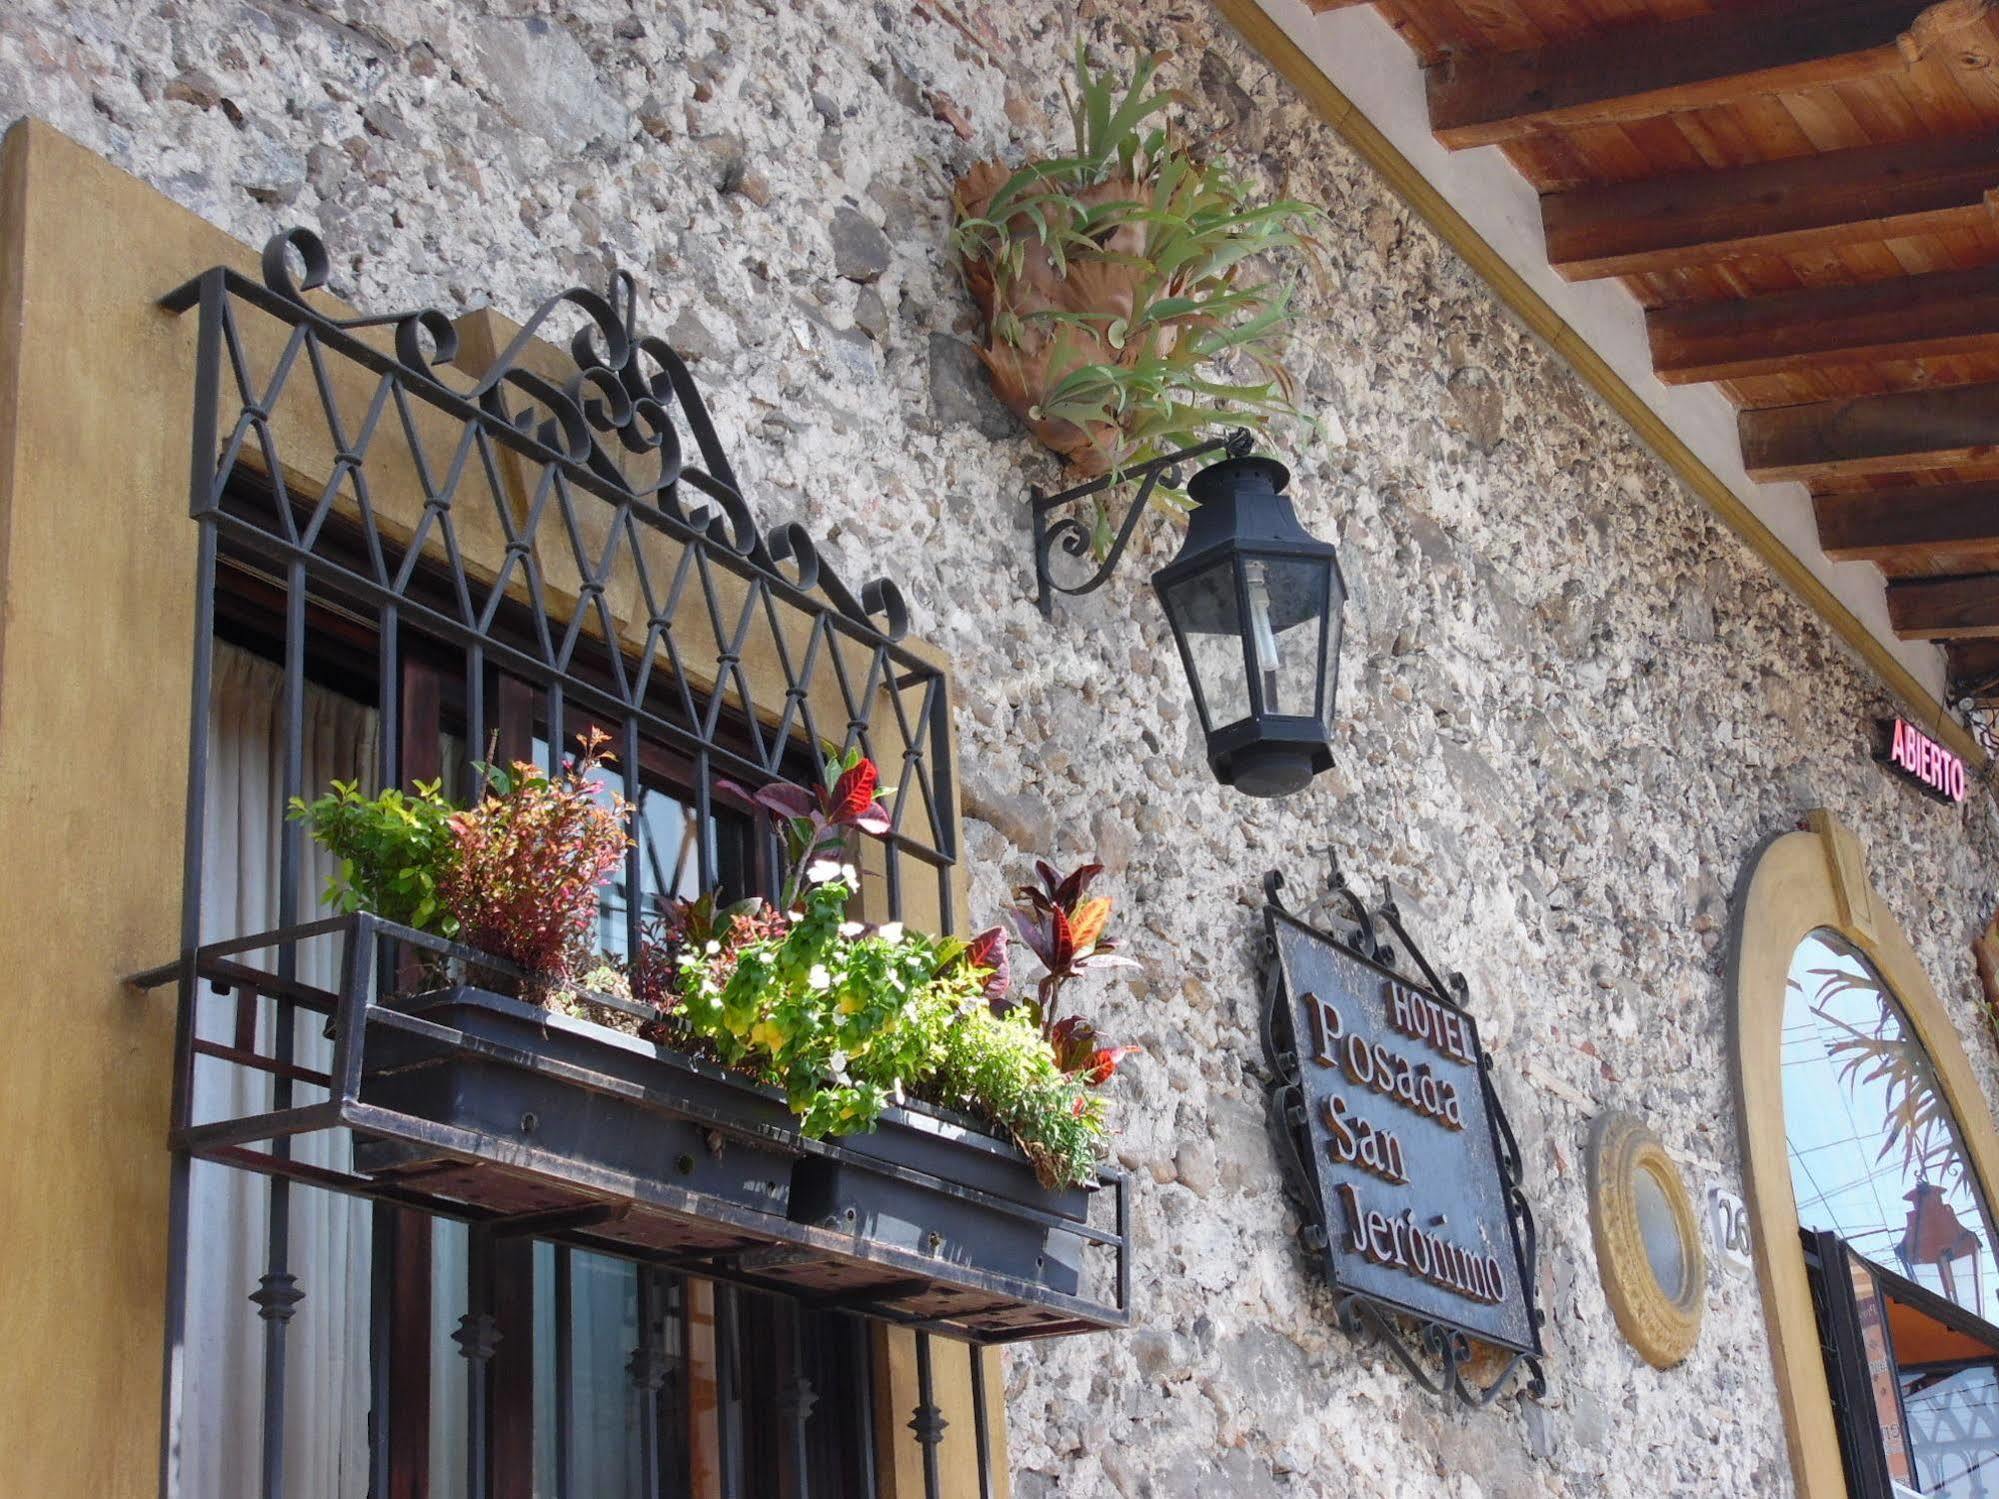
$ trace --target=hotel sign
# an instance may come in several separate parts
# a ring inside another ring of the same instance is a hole
[[[1363,952],[1374,943],[1365,932],[1354,946],[1303,923],[1272,901],[1267,917],[1292,1049],[1284,1058],[1295,1085],[1290,1110],[1291,1136],[1320,1215],[1313,1242],[1323,1241],[1324,1266],[1335,1289],[1393,1311],[1527,1355],[1540,1352],[1531,1276],[1521,1238],[1527,1208],[1508,1166],[1518,1153],[1502,1149],[1502,1126],[1476,1024],[1464,1009]]]
[[[1884,746],[1877,758],[1904,779],[1910,780],[1928,795],[1951,804],[1963,803],[1968,787],[1968,771],[1965,761],[1912,724],[1899,718],[1879,721]]]

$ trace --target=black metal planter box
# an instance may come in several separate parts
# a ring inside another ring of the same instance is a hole
[[[657,1178],[756,1211],[785,1214],[798,1138],[782,1099],[752,1084],[605,1026],[574,1019],[474,986],[463,985],[385,1000],[385,1007],[448,1027],[456,1038],[390,1031],[371,1050],[361,1080],[361,1101],[636,1179]],[[374,1175],[412,1173],[449,1153],[393,1139],[359,1139],[354,1150],[355,1169]]]
[[[858,1234],[937,1259],[1012,1276],[1072,1296],[1080,1291],[1088,1241],[1075,1230],[1088,1222],[1091,1191],[1080,1187],[1052,1190],[1041,1187],[1028,1161],[1016,1149],[977,1130],[970,1121],[918,1105],[887,1111],[873,1133],[841,1138],[832,1152],[802,1157],[793,1167],[789,1212],[795,1220]]]
[[[362,1101],[638,1178],[654,1176],[743,1207],[890,1244],[933,1259],[1012,1276],[1073,1296],[1080,1288],[1085,1242],[1068,1226],[1087,1222],[1089,1195],[1085,1189],[1045,1190],[1022,1154],[963,1119],[917,1105],[887,1111],[875,1131],[823,1144],[804,1140],[779,1093],[602,1025],[561,1015],[477,987],[462,985],[386,1000],[386,1007],[452,1028],[461,1040],[391,1031],[371,1054],[360,1087]],[[355,1143],[355,1169],[374,1175],[410,1175],[445,1161],[448,1153],[399,1140],[361,1139]],[[625,1085],[608,1092],[549,1070],[549,1061]]]
[[[214,945],[141,981],[182,980],[182,1080],[173,1143],[191,1154],[455,1216],[499,1234],[540,1237],[855,1309],[985,1343],[1127,1325],[1130,1281],[1127,1183],[1107,1170],[1100,1189],[1043,1189],[1023,1155],[961,1116],[915,1104],[887,1111],[872,1134],[808,1141],[777,1091],[626,1033],[464,985],[375,1001],[363,974],[390,971],[387,938],[467,961],[479,956],[364,915]],[[194,1035],[195,998],[205,987],[286,1012],[325,1014],[333,1058],[323,1074],[284,1054],[265,1058]],[[270,1111],[199,1123],[186,1115],[197,1055],[263,1071],[277,1079]],[[261,949],[282,954],[323,939],[345,939],[337,990],[237,963],[235,954]],[[293,1161],[287,1137],[337,1128],[352,1136],[352,1172]]]

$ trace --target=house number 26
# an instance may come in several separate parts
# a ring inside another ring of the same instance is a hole
[[[1707,1193],[1711,1234],[1718,1260],[1736,1273],[1747,1273],[1752,1266],[1750,1217],[1742,1197],[1718,1187],[1711,1187]]]

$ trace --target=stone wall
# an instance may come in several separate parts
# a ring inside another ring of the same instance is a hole
[[[1706,1332],[1683,1369],[1654,1373],[1620,1341],[1595,1276],[1581,1169],[1589,1120],[1613,1104],[1645,1114],[1704,1184],[1740,1185],[1724,1037],[1729,892],[1760,841],[1824,804],[1860,832],[1879,882],[1951,1004],[1988,1090],[1997,1076],[1965,948],[1999,875],[1999,835],[1986,794],[1954,812],[1892,782],[1868,760],[1862,725],[1890,703],[1817,620],[1792,598],[1200,3],[775,0],[473,4],[16,0],[0,10],[0,119],[36,113],[251,243],[292,222],[322,230],[343,292],[364,305],[527,308],[554,287],[627,265],[650,291],[652,318],[692,360],[761,518],[802,520],[849,576],[891,569],[912,598],[918,629],[955,657],[974,904],[990,911],[1033,853],[1101,853],[1145,970],[1096,999],[1108,1028],[1147,1047],[1124,1074],[1122,1158],[1136,1172],[1142,1328],[1009,1355],[1008,1403],[1017,1494],[1784,1495],[1790,1486],[1754,1281],[1712,1271]],[[1218,131],[1257,180],[1330,211],[1323,276],[1303,289],[1297,363],[1323,430],[1289,457],[1305,523],[1340,540],[1351,590],[1337,768],[1306,794],[1273,806],[1222,793],[1201,764],[1186,691],[1143,577],[1174,544],[1158,526],[1112,585],[1045,624],[1030,603],[1023,492],[1054,469],[991,398],[965,340],[974,319],[944,249],[949,183],[972,161],[1061,143],[1061,79],[1077,41],[1171,47],[1194,127]],[[1427,1401],[1388,1359],[1345,1338],[1304,1266],[1262,1129],[1253,944],[1262,870],[1310,877],[1328,843],[1363,884],[1392,881],[1433,956],[1469,974],[1540,1212],[1552,1393],[1465,1415]]]

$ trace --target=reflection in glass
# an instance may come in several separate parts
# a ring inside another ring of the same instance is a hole
[[[1999,1494],[1999,1371],[1989,1359],[1972,1364],[1903,1368],[1900,1373],[1902,1395],[1921,1492],[1930,1499],[1980,1499]]]
[[[699,892],[696,831],[697,823],[695,810],[657,787],[640,786],[633,830],[639,849],[644,915],[664,910],[670,897],[693,899]],[[608,954],[623,955],[627,946],[626,881],[621,877],[606,885],[600,898],[599,945]]]
[[[625,1493],[635,1479],[640,1423],[645,1417],[632,1377],[632,1363],[640,1342],[636,1267],[629,1263],[579,1251],[570,1257],[572,1272],[570,1304],[571,1376],[569,1427],[573,1472],[584,1474],[579,1492]]]
[[[1917,1480],[1900,1397],[1901,1372],[1891,1345],[1890,1325],[1895,1305],[1882,1294],[1878,1277],[1868,1262],[1848,1252],[1842,1258],[1851,1284],[1868,1389],[1871,1396],[1888,1474],[1893,1483],[1913,1488]]]
[[[1686,1255],[1678,1222],[1664,1188],[1650,1169],[1639,1169],[1633,1178],[1635,1203],[1640,1233],[1647,1260],[1660,1289],[1668,1299],[1677,1300],[1685,1289]]]
[[[1233,558],[1225,558],[1172,586],[1164,603],[1178,623],[1195,681],[1197,698],[1205,713],[1204,730],[1227,726],[1249,717],[1250,705]],[[1273,662],[1277,646],[1271,631],[1264,631]]]
[[[1836,1233],[1862,1255],[1984,1317],[1986,1288],[1996,1284],[1990,1218],[1929,1058],[1885,983],[1864,956],[1836,933],[1821,929],[1800,943],[1789,972],[1782,1041],[1784,1109],[1793,1188],[1802,1227]]]
[[[671,897],[692,899],[699,894],[698,818],[694,808],[663,789],[640,782],[631,832],[638,846],[643,916],[665,909]],[[622,870],[600,893],[596,946],[612,958],[625,956],[628,945],[628,881]],[[593,783],[631,798],[633,794],[623,765],[614,763],[593,772]],[[550,746],[544,737],[535,739],[535,758],[544,765],[552,764]]]

